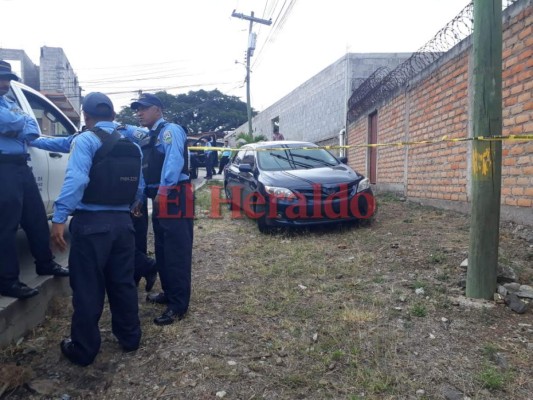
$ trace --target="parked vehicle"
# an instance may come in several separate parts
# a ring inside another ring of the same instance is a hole
[[[332,154],[312,143],[293,141],[251,143],[244,146],[233,156],[224,173],[224,189],[226,197],[230,200],[234,211],[240,208],[249,217],[256,219],[260,231],[264,232],[275,226],[296,226],[331,223],[372,218],[375,208],[375,200],[371,189],[369,180],[346,165]]]
[[[66,115],[45,96],[31,88],[17,81],[11,81],[11,90],[5,95],[15,101],[24,112],[36,119],[39,126],[41,135],[46,136],[67,136],[76,133],[78,130],[74,124]],[[29,147],[30,158],[29,162],[36,180],[45,206],[48,214],[51,215],[53,211],[53,204],[60,192],[64,178],[69,155],[56,152],[47,151],[31,147]]]
[[[189,167],[191,179],[196,179],[198,176],[198,168],[205,168],[205,154],[204,150],[189,150]],[[190,147],[203,147],[204,145],[202,138],[187,138],[187,145],[190,149]],[[216,147],[223,147],[223,142],[216,141]]]

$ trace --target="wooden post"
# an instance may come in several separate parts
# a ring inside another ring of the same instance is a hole
[[[473,298],[492,299],[496,289],[497,279],[501,190],[501,169],[502,147],[501,141],[489,141],[473,140],[472,145],[472,198],[470,239],[468,261],[466,295]],[[500,136],[502,131],[502,0],[474,0],[474,19],[473,42],[474,71],[473,134],[474,138],[482,136]]]

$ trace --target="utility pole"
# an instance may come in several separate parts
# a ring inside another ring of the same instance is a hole
[[[472,196],[471,221],[466,293],[467,297],[491,299],[496,289],[498,257],[501,190],[501,176],[502,146],[501,141],[489,141],[475,140],[480,136],[501,136],[502,129],[502,0],[474,0],[473,58],[474,62],[473,140],[472,145]]]
[[[266,20],[254,17],[254,12],[252,11],[250,16],[245,15],[241,13],[236,13],[235,10],[232,13],[232,17],[234,17],[250,21],[249,28],[248,44],[246,54],[246,82],[247,104],[248,128],[249,134],[253,136],[252,123],[252,109],[251,105],[250,82],[250,59],[255,49],[255,34],[252,33],[252,27],[254,22],[255,22],[267,25],[271,25],[272,21],[270,20]]]

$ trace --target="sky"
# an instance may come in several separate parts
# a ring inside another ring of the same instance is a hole
[[[231,16],[233,12],[272,21],[271,25],[254,23],[251,30],[257,34],[256,48],[251,59],[251,105],[257,112],[265,109],[347,53],[415,52],[430,40],[471,1],[467,0],[196,0],[90,0],[0,0],[0,48],[25,50],[32,61],[38,65],[40,46],[62,47],[77,76],[84,94],[94,91],[104,92],[111,97],[117,110],[131,102],[138,90],[149,92],[164,90],[173,94],[186,93],[190,91],[219,89],[224,94],[238,97],[246,103],[245,64],[250,21]]]

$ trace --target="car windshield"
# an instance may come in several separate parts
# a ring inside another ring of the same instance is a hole
[[[259,166],[262,170],[269,171],[298,170],[301,169],[308,169],[332,166],[338,165],[337,159],[324,149],[317,149],[288,148],[281,150],[278,149],[272,150],[265,149],[257,152],[257,157]]]

